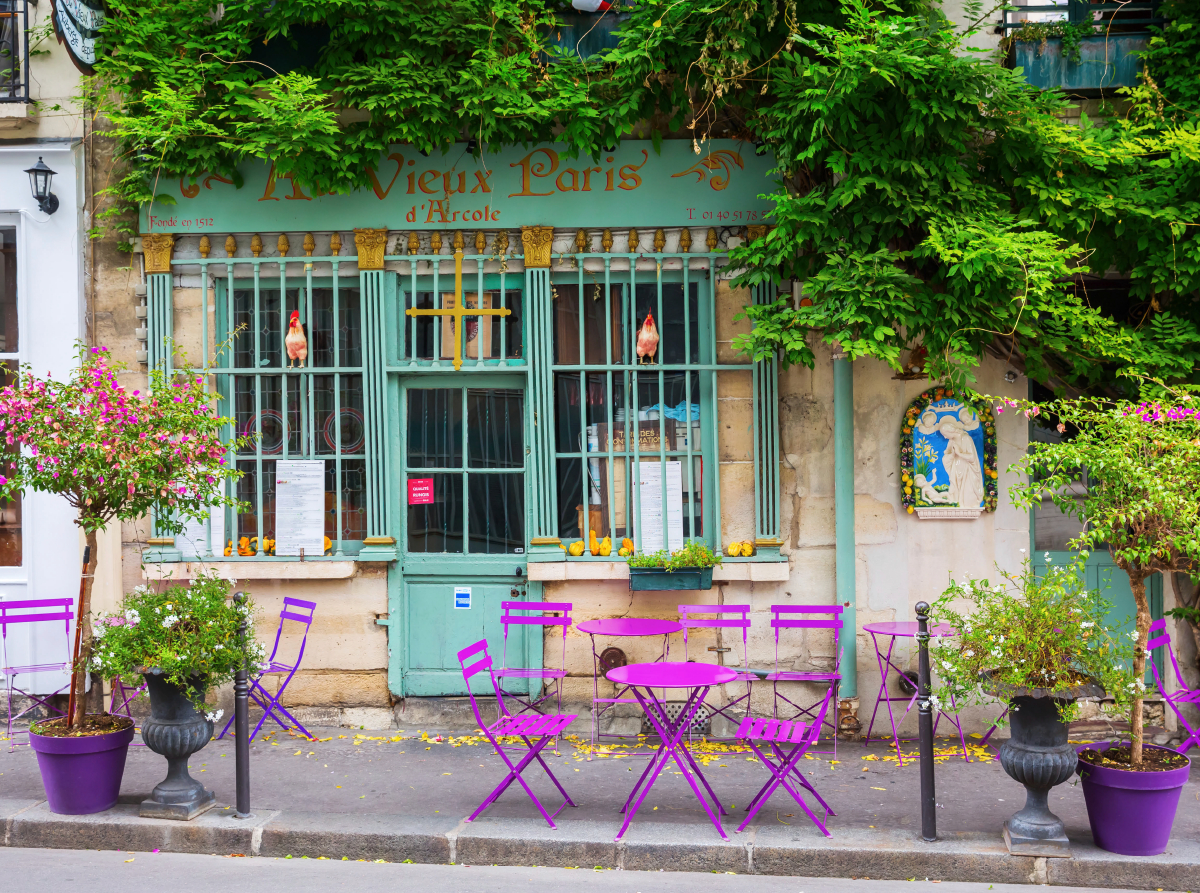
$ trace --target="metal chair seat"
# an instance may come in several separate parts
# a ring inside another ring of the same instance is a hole
[[[836,672],[821,672],[817,671],[811,672],[780,671],[770,673],[765,676],[767,681],[788,681],[811,682],[815,681],[826,682],[840,680],[840,674]]]
[[[577,718],[578,714],[526,714],[504,717],[490,727],[489,731],[496,735],[521,736],[557,736]]]
[[[771,718],[757,718],[747,717],[738,728],[736,735],[738,739],[784,743],[802,743],[809,726],[802,722],[796,722]]]
[[[566,674],[565,669],[543,668],[506,668],[496,673],[497,678],[558,679],[565,678]]]

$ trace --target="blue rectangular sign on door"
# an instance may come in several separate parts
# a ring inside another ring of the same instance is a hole
[[[471,587],[455,587],[454,592],[454,605],[455,609],[471,609]]]

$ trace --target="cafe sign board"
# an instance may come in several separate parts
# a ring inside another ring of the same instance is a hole
[[[243,166],[241,189],[230,178],[214,175],[186,178],[161,185],[158,194],[174,198],[174,204],[162,201],[142,205],[142,233],[177,233],[336,230],[359,228],[416,229],[508,229],[538,224],[570,228],[611,224],[649,226],[738,226],[764,223],[774,203],[763,196],[775,189],[774,158],[756,153],[753,143],[715,139],[702,144],[698,155],[691,140],[667,140],[656,151],[651,141],[627,141],[593,159],[586,156],[571,158],[562,144],[508,147],[498,153],[469,154],[465,144],[456,144],[443,155],[425,155],[406,145],[386,154],[369,174],[370,188],[347,194],[323,194],[307,188],[264,162]]]

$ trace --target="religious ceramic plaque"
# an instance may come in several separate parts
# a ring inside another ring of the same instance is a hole
[[[957,394],[953,388],[935,387],[925,391],[911,403],[904,416],[900,444],[902,503],[908,512],[924,519],[974,519],[985,511],[994,511],[997,504],[998,485],[995,417],[989,404],[984,400]]]

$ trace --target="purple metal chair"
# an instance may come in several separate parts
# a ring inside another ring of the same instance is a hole
[[[110,701],[108,712],[111,715],[123,715],[132,719],[132,712],[129,705],[147,690],[148,686],[144,683],[133,687],[127,686],[117,677],[111,680]],[[146,746],[144,742],[133,741],[130,746]]]
[[[1188,731],[1189,735],[1178,749],[1178,753],[1184,753],[1193,745],[1200,747],[1200,732],[1189,724],[1180,708],[1181,703],[1200,706],[1200,689],[1189,689],[1180,669],[1169,635],[1166,631],[1166,619],[1160,619],[1152,622],[1149,630],[1151,637],[1147,643],[1152,673],[1163,698],[1175,713],[1179,720]],[[1170,694],[1166,691],[1165,682],[1153,657],[1152,650],[1164,646],[1173,666],[1180,689]],[[1161,634],[1155,637],[1156,632]]]
[[[62,716],[63,712],[50,705],[49,699],[69,688],[72,668],[71,622],[74,618],[73,599],[69,598],[0,601],[0,669],[7,683],[7,732],[10,742],[10,753],[16,745],[13,730],[13,722],[40,705],[52,714]],[[15,665],[9,655],[9,627],[21,624],[54,623],[62,622],[64,654],[64,660],[35,664]],[[22,674],[34,674],[41,672],[68,672],[68,681],[56,691],[40,696],[18,688],[17,677]],[[14,694],[30,698],[31,704],[14,716],[12,703]]]
[[[748,664],[748,632],[750,625],[750,605],[678,605],[680,622],[683,627],[684,658],[688,661],[688,628],[726,628],[741,629],[743,641],[742,665]],[[720,707],[706,705],[710,715],[720,714],[736,725],[749,716],[752,685],[761,676],[756,672],[738,667],[732,667],[739,674],[734,681],[746,683],[746,693]],[[743,701],[745,705],[744,715],[736,717],[728,713]],[[700,619],[688,615],[704,614],[717,615],[712,619]],[[722,650],[715,647],[709,649],[717,652],[719,665]],[[734,618],[726,619],[720,615],[738,615]]]
[[[502,607],[503,649],[501,667],[495,674],[503,693],[521,705],[518,714],[531,710],[541,714],[540,705],[555,693],[557,697],[557,711],[561,713],[562,680],[566,677],[565,662],[565,647],[566,629],[572,625],[570,614],[572,603],[504,601]],[[533,625],[541,627],[559,626],[563,628],[562,668],[518,668],[509,666],[507,660],[507,643],[511,625]],[[503,679],[526,679],[555,680],[553,686],[543,684],[543,692],[538,696],[510,691],[503,687]],[[524,612],[538,612],[533,617]]]
[[[288,719],[301,734],[308,738],[314,737],[278,702],[300,665],[317,603],[289,597],[285,597],[273,648],[264,670],[250,682],[249,696],[264,712],[250,736],[251,742],[269,716],[286,731],[292,729],[280,718],[280,714]],[[292,621],[305,625],[298,653],[292,664],[276,659],[285,621]],[[287,673],[275,694],[268,692],[261,684],[262,679],[267,673]],[[222,738],[228,731],[234,720],[232,715],[218,737]]]
[[[777,788],[783,787],[826,837],[832,837],[825,824],[830,815],[836,815],[796,765],[819,739],[821,729],[836,687],[830,684],[822,701],[814,707],[815,717],[810,724],[770,718],[754,718],[747,716],[738,728],[737,736],[747,742],[761,761],[771,772],[772,778],[760,790],[748,807],[748,815],[737,829],[740,833],[746,828]],[[789,775],[799,781],[800,785],[815,797],[826,813],[820,821],[789,782]],[[759,741],[767,746],[767,753],[760,747]],[[790,752],[783,749],[788,743],[792,745]]]
[[[804,682],[827,683],[835,701],[840,680],[840,660],[839,639],[843,606],[835,605],[771,605],[772,618],[771,623],[775,638],[775,670],[766,675],[766,680],[773,684],[773,717],[780,718],[780,700],[795,712],[783,718],[795,721],[802,717],[810,721],[815,719],[815,712],[823,703],[803,707],[779,692],[779,682]],[[796,671],[779,669],[779,654],[780,630],[789,628],[806,629],[829,629],[833,632],[834,666],[832,670]],[[832,753],[836,758],[837,734],[836,722],[822,713],[822,722],[830,728],[832,735]],[[813,617],[808,615],[833,615],[828,617]],[[793,615],[803,615],[797,619]],[[819,737],[819,724],[816,732]]]
[[[509,713],[487,649],[487,640],[481,640],[457,653],[473,711],[481,731],[510,770],[505,778],[465,821],[472,821],[497,800],[514,780],[519,782],[552,829],[557,829],[553,819],[567,805],[576,806],[540,755],[540,751],[574,721],[577,715],[526,713],[515,715]],[[534,759],[539,763],[564,798],[564,802],[552,815],[547,812],[521,775]],[[489,674],[501,717],[490,726],[485,724],[471,688],[471,678],[483,672]],[[497,736],[518,736],[525,744],[525,754],[514,764],[506,752],[506,747],[497,740]]]

